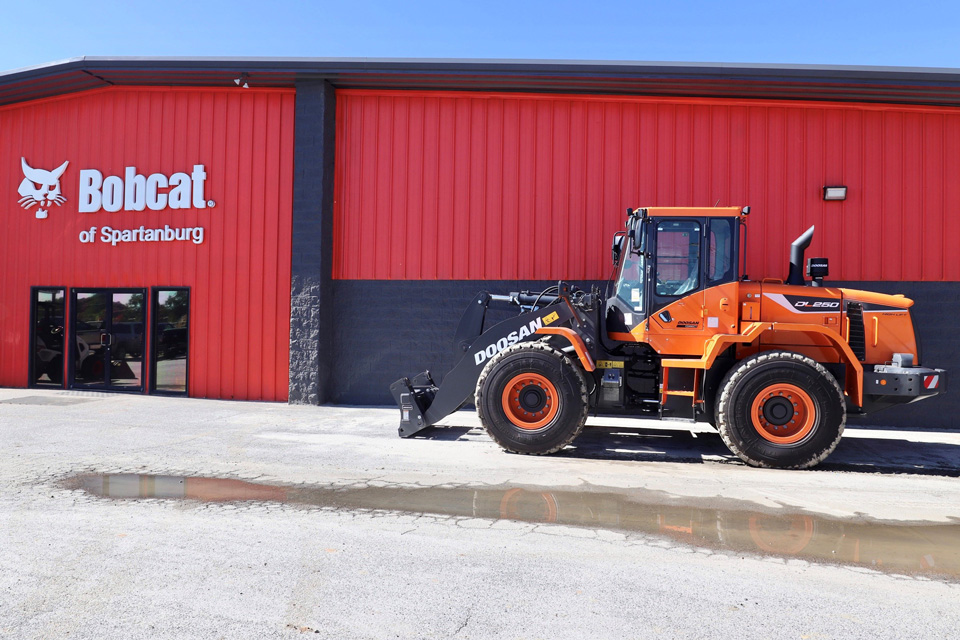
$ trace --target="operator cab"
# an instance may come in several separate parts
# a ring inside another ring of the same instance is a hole
[[[628,210],[627,230],[614,235],[613,259],[617,268],[613,294],[606,302],[607,332],[615,340],[636,341],[629,333],[642,324],[644,320],[679,299],[718,285],[736,281],[741,273],[739,261],[742,217],[749,212],[749,208],[724,207],[720,208],[655,208]]]

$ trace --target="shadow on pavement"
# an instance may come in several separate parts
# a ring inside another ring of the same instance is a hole
[[[443,426],[438,427],[429,427],[416,433],[411,439],[425,439],[439,441],[454,441],[463,439],[472,432],[475,435],[486,435],[482,429],[469,427]]]
[[[627,461],[657,461],[691,463],[713,462],[743,464],[726,448],[717,432],[695,432],[673,429],[609,427],[586,427],[573,444],[553,456],[564,458],[597,459]],[[827,471],[842,471],[866,473],[932,475],[960,477],[960,445],[940,442],[923,442],[870,436],[868,431],[859,430],[858,436],[845,436],[834,452],[816,469]],[[462,426],[427,428],[414,437],[439,441],[453,441],[486,437],[482,429]]]
[[[942,442],[917,442],[904,439],[876,438],[858,435],[857,437],[846,437],[842,439],[837,448],[818,469],[872,473],[930,475],[960,477],[960,445]]]
[[[660,461],[702,463],[706,461],[704,457],[733,461],[738,459],[730,453],[717,433],[696,433],[673,429],[644,428],[640,429],[617,427],[587,427],[572,445],[555,455],[563,457],[633,461]]]

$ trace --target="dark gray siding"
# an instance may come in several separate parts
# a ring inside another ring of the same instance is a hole
[[[481,281],[334,281],[333,287],[336,303],[334,341],[332,348],[333,375],[330,381],[329,401],[335,403],[385,405],[393,404],[388,386],[401,376],[411,376],[428,368],[438,381],[452,368],[459,356],[454,349],[453,338],[462,312],[479,290],[501,293],[522,289],[541,290],[553,282]],[[917,301],[912,311],[922,347],[923,365],[956,371],[960,365],[960,335],[956,330],[960,309],[960,283],[890,282],[829,282],[829,286],[842,286],[889,293],[903,293]],[[864,418],[852,418],[850,423],[936,428],[959,426],[953,417],[960,409],[960,395],[949,393],[941,397],[883,411]]]
[[[292,245],[289,403],[319,404],[328,400],[331,354],[331,328],[334,324],[334,304],[331,282],[333,237],[332,233],[335,135],[335,91],[328,82],[300,83],[297,87],[295,137]]]

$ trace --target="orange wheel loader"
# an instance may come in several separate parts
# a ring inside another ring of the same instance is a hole
[[[807,258],[804,278],[804,252],[812,240],[813,226],[793,242],[787,279],[747,280],[743,263],[749,207],[645,208],[627,211],[626,229],[613,236],[612,255],[617,274],[603,295],[595,285],[588,293],[563,282],[540,293],[478,294],[461,317],[455,341],[463,357],[438,385],[428,371],[396,381],[390,388],[401,410],[400,436],[407,437],[434,424],[472,400],[488,435],[508,452],[547,455],[571,443],[582,430],[588,414],[623,415],[710,422],[729,449],[751,467],[809,468],[827,457],[840,440],[848,414],[863,415],[893,405],[918,401],[946,391],[946,371],[923,367],[910,311],[913,301],[902,296],[823,286],[829,267],[826,258]],[[490,305],[518,305],[520,314],[486,329],[483,322]]]

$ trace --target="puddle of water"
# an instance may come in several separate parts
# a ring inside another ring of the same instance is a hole
[[[741,510],[701,508],[643,502],[635,493],[547,490],[501,487],[466,488],[352,487],[296,487],[260,484],[233,479],[122,474],[77,476],[65,481],[66,487],[113,499],[165,499],[213,502],[268,501],[342,509],[375,509],[411,513],[514,520],[533,523],[550,523],[635,532],[664,537],[694,546],[865,566],[888,572],[960,578],[960,524],[909,525],[839,521],[806,514],[773,514]]]

